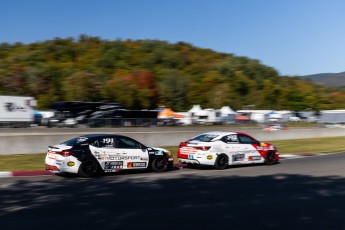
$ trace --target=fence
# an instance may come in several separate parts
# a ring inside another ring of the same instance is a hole
[[[95,119],[83,119],[83,121],[79,123],[88,127],[94,128],[97,127],[148,127],[157,125],[157,119],[149,118],[97,118]]]

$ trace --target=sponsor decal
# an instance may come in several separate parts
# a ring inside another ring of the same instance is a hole
[[[131,160],[138,160],[142,158],[139,156],[119,156],[121,155],[111,156],[107,155],[107,156],[100,155],[96,155],[97,159],[102,160],[114,161]]]
[[[149,154],[155,154],[155,150],[151,148],[147,148]]]
[[[84,142],[88,140],[88,138],[84,137],[79,137],[77,141],[77,143]]]
[[[274,150],[274,146],[272,145],[270,145],[266,143],[261,143],[261,146],[259,146],[258,145],[257,150],[264,150],[265,151],[270,150]]]
[[[106,161],[104,164],[104,168],[105,170],[116,169],[123,168],[123,161]]]
[[[181,148],[180,149],[180,154],[183,154],[187,155],[192,153],[196,153],[197,151],[198,150],[192,147],[183,147]]]
[[[54,159],[55,160],[56,159],[56,155],[55,152],[53,152],[49,151],[47,154],[49,159]]]
[[[259,156],[249,156],[248,159],[248,161],[256,161],[261,160],[261,157]]]
[[[243,154],[237,154],[232,156],[234,162],[235,161],[243,161],[244,160],[244,156],[246,155]]]
[[[71,161],[66,164],[71,167],[75,166],[75,162]]]
[[[213,158],[213,156],[212,155],[208,155],[207,158],[208,160],[212,160]]]
[[[95,155],[96,159],[101,160],[105,160],[107,155],[103,152],[104,153],[96,154]]]
[[[117,169],[112,169],[114,170],[105,170],[103,171],[107,173],[114,172],[119,172],[121,170]]]
[[[246,151],[236,151],[235,154],[244,154],[242,155],[247,154],[257,154],[257,151],[255,150],[248,150]]]
[[[62,165],[64,161],[62,160],[56,160],[56,164],[58,165]]]
[[[188,157],[188,159],[192,159],[191,160],[195,159],[193,154],[189,154]]]
[[[155,150],[155,155],[163,155],[163,151],[159,150],[157,150],[156,152]]]
[[[226,136],[226,142],[229,143],[233,142],[234,143],[238,143],[238,139],[237,134],[232,134],[234,135],[230,135]]]
[[[127,168],[146,168],[146,164],[147,166],[146,162],[128,162],[127,164]]]
[[[134,162],[132,163],[133,167],[146,167],[146,162]]]

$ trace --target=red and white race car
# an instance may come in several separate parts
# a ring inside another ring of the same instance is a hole
[[[178,151],[178,161],[182,163],[187,164],[191,167],[201,165],[212,165],[217,169],[224,169],[231,165],[251,164],[258,163],[265,163],[269,165],[273,165],[279,161],[279,153],[277,148],[272,144],[259,141],[247,134],[242,132],[208,132],[196,136],[185,142],[181,142]]]

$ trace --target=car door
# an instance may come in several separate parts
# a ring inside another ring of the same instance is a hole
[[[102,169],[106,172],[114,172],[116,171],[124,168],[124,163],[122,159],[121,161],[122,152],[123,150],[115,147],[116,137],[112,136],[102,136],[104,137],[99,137],[95,139],[91,142],[89,144],[89,148],[91,152],[98,161]]]
[[[239,164],[244,161],[245,156],[244,151],[247,146],[242,144],[241,144],[239,139],[238,134],[234,133],[235,134],[230,134],[223,137],[222,140],[225,144],[225,151],[229,158],[229,164]]]
[[[138,142],[128,137],[121,136],[123,137],[118,137],[116,140],[115,146],[119,151],[121,156],[120,159],[123,163],[123,168],[128,169],[134,169],[147,168],[148,166],[149,158],[149,154],[147,148]]]
[[[261,162],[263,159],[261,155],[257,150],[259,142],[251,137],[247,135],[243,134],[238,134],[238,138],[241,148],[240,154],[241,154],[237,159],[241,160],[242,163],[250,163]],[[243,159],[242,157],[243,155]]]

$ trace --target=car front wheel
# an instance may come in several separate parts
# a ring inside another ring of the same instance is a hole
[[[270,165],[272,165],[276,163],[275,158],[275,153],[271,151],[267,153],[265,161],[265,164]]]
[[[152,170],[155,172],[163,172],[167,170],[168,166],[168,159],[167,161],[166,157],[161,156],[156,158],[155,158],[152,163]]]

